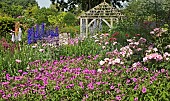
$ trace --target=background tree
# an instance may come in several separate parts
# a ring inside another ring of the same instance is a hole
[[[80,5],[80,9],[86,11],[94,7],[104,1],[104,0],[68,0],[68,2],[64,2],[64,0],[49,0],[53,3],[51,4],[55,4],[58,5],[59,4],[62,9],[64,8],[68,10],[69,11],[71,11],[75,9],[77,4],[79,7]],[[115,5],[117,5],[119,7],[123,7],[122,3],[120,2],[128,2],[132,0],[105,0],[107,3],[111,4],[116,7]]]

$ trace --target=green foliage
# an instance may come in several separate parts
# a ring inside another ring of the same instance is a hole
[[[70,33],[70,35],[73,39],[76,35],[77,34],[79,34],[79,30],[80,32],[79,27],[80,26],[67,26],[63,28],[62,27],[60,31],[61,33],[64,32]]]
[[[75,25],[76,19],[75,15],[69,12],[64,16],[63,23],[64,23],[68,26],[72,26]]]
[[[36,0],[0,0],[1,3],[5,3],[10,7],[12,5],[18,6],[19,5],[23,7],[25,10],[29,5],[34,6],[32,5],[37,5],[38,7],[38,2],[37,4]]]
[[[0,16],[0,26],[1,24],[0,29],[0,38],[5,37],[7,38],[8,36],[8,38],[12,36],[9,34],[11,31],[12,30],[14,30],[14,24],[15,20],[13,18],[6,16],[4,17]]]

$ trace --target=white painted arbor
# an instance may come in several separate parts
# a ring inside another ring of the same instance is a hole
[[[88,34],[88,30],[90,26],[91,26],[94,21],[97,21],[98,24],[100,19],[101,20],[106,23],[106,25],[110,28],[112,28],[114,22],[118,22],[118,20],[121,20],[124,15],[119,12],[118,9],[115,8],[111,6],[107,3],[106,4],[105,0],[103,1],[105,2],[103,2],[100,4],[91,9],[80,16],[80,35],[82,36],[86,36],[87,38]]]

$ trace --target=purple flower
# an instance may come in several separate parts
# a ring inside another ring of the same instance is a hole
[[[100,85],[102,83],[100,82],[96,82],[97,85]]]
[[[6,74],[6,78],[9,82],[10,80],[10,74]]]
[[[90,83],[87,85],[89,89],[93,90],[94,88],[93,84],[91,83]]]
[[[19,73],[23,72],[21,71],[23,70],[18,70]]]
[[[7,85],[11,82],[2,82],[2,85]]]
[[[136,78],[132,78],[133,82],[137,82],[137,79]]]
[[[138,83],[134,88],[134,90],[137,90],[138,88]]]
[[[120,101],[121,100],[121,96],[117,95],[119,96],[116,96],[116,100]]]
[[[142,87],[142,93],[146,93],[147,90],[146,87]]]
[[[72,88],[70,86],[66,86],[67,90],[68,89]]]
[[[126,84],[130,83],[130,80],[128,78],[126,81]]]
[[[70,87],[74,87],[74,84],[69,84]]]
[[[144,67],[143,70],[148,71],[148,68]]]
[[[60,88],[61,87],[57,86],[56,85],[55,90],[59,90]]]

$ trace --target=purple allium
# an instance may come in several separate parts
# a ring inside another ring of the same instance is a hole
[[[142,93],[146,93],[147,90],[146,87],[142,87]]]

